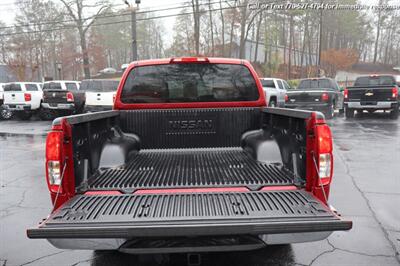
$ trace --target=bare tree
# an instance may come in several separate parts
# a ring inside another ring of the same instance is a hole
[[[90,28],[99,16],[105,11],[110,8],[110,4],[105,0],[99,0],[92,4],[84,4],[84,0],[60,0],[64,5],[69,15],[74,21],[79,34],[80,42],[82,53],[83,65],[84,75],[86,79],[90,79],[90,68],[89,55],[87,47],[87,33]],[[94,15],[85,18],[83,15],[87,9],[96,9]]]
[[[195,52],[197,56],[200,54],[200,13],[199,0],[192,0],[193,17],[194,21],[194,34],[195,48]]]
[[[221,36],[222,44],[221,55],[224,56],[225,56],[225,24],[223,11],[222,6],[222,0],[220,0],[219,4],[220,10],[221,27]]]
[[[376,63],[377,59],[378,51],[378,47],[380,34],[381,28],[383,21],[384,17],[381,9],[378,9],[377,20],[377,30],[375,42],[374,51],[374,56],[373,63]],[[383,4],[383,0],[379,0],[379,5],[381,5]]]
[[[215,49],[214,42],[214,37],[213,30],[214,32],[213,22],[212,11],[212,7],[211,0],[208,1],[209,11],[210,26],[211,40],[211,48],[212,46],[211,51],[212,49],[211,54],[213,57],[214,55],[214,47]]]

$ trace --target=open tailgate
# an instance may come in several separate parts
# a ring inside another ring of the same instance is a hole
[[[344,221],[308,192],[297,190],[228,192],[143,194],[91,195],[78,195],[67,202],[36,228],[28,229],[27,233],[30,238],[121,238],[144,237],[218,235],[261,234],[267,234],[347,230],[352,227],[352,221]]]

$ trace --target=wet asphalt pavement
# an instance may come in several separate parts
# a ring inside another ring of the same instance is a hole
[[[400,119],[396,121],[390,120],[383,113],[364,116],[350,121],[343,118],[336,118],[329,122],[333,129],[335,149],[334,180],[331,188],[330,203],[345,217],[354,221],[353,229],[348,232],[335,232],[327,240],[316,242],[278,246],[271,246],[260,250],[245,252],[207,254],[202,256],[202,265],[382,265],[400,265]],[[0,121],[0,266],[19,265],[91,265],[95,266],[116,265],[187,265],[185,255],[140,257],[114,252],[103,252],[60,250],[53,247],[45,240],[31,240],[26,237],[25,229],[34,226],[50,212],[51,204],[44,175],[44,152],[45,132],[50,129],[50,122],[32,121],[28,122],[16,121]]]

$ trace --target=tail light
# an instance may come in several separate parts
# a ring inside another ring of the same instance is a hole
[[[288,102],[289,101],[289,97],[286,93],[285,95],[285,102]]]
[[[331,181],[333,170],[332,166],[333,162],[332,149],[333,151],[332,138],[330,128],[326,125],[316,125],[316,137],[317,143],[316,152],[317,156],[316,157],[319,175],[319,186],[329,185]]]
[[[67,102],[74,102],[74,97],[72,93],[71,92],[67,92],[66,99],[67,97]]]
[[[348,90],[347,87],[344,91],[344,99],[348,99]]]
[[[393,87],[392,90],[392,98],[397,98],[398,96],[398,89],[395,87]]]
[[[329,100],[329,96],[328,93],[323,93],[321,96],[322,101],[328,101]]]
[[[30,93],[24,93],[24,99],[27,103],[27,101],[31,101],[32,98]]]
[[[46,141],[46,174],[48,186],[51,192],[58,192],[58,191],[62,192],[60,187],[61,183],[61,177],[63,166],[63,142],[64,136],[63,132],[59,131],[53,131],[48,134]]]

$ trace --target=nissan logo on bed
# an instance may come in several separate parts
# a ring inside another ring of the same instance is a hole
[[[211,133],[215,133],[215,119],[211,118],[199,118],[177,119],[169,118],[171,119],[167,119],[167,134],[198,134]]]

